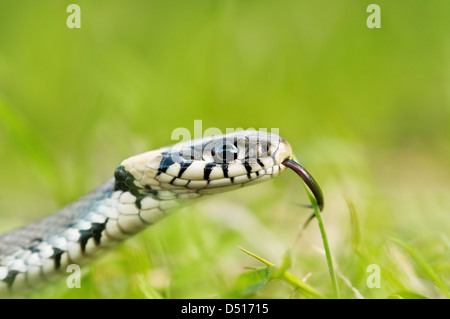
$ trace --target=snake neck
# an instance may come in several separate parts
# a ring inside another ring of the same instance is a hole
[[[187,199],[169,191],[161,191],[144,195],[133,195],[131,191],[123,187],[118,188],[114,177],[86,196],[62,209],[54,214],[29,225],[10,232],[0,236],[0,293],[33,290],[48,282],[57,274],[66,274],[67,265],[74,264],[83,265],[101,253],[166,216],[169,210],[178,206]],[[193,198],[201,196],[189,195]]]

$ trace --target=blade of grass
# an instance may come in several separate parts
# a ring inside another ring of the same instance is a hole
[[[162,295],[155,289],[153,288],[145,277],[145,276],[141,274],[137,276],[138,284],[140,290],[144,295],[147,299],[164,299]]]
[[[303,281],[287,271],[282,272],[278,273],[276,278],[280,279],[284,281],[295,288],[298,288],[303,291],[315,297],[323,299],[326,298],[325,296]],[[263,258],[239,246],[238,247],[239,249],[268,266],[269,267],[276,267],[274,264]]]
[[[399,238],[395,237],[390,237],[390,240],[407,251],[411,257],[417,264],[427,275],[446,296],[446,297],[450,298],[450,292],[445,284],[439,276],[429,264],[425,260],[414,247]]]
[[[347,203],[347,205],[349,209],[351,225],[351,240],[352,246],[355,251],[358,251],[359,249],[360,240],[361,236],[359,223],[355,207],[352,201],[348,196],[344,196],[345,199]]]
[[[235,292],[239,297],[246,298],[254,294],[259,290],[263,288],[273,277],[273,273],[276,268],[268,266],[266,267],[256,268],[242,274],[237,278],[235,285]]]
[[[329,246],[326,232],[321,215],[317,202],[314,196],[307,186],[305,184],[305,188],[314,210],[315,217],[316,217],[321,234],[325,252],[329,272],[335,298],[340,299],[341,297],[340,290],[338,285],[337,278]]]

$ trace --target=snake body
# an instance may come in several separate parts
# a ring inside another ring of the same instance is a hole
[[[0,236],[0,295],[37,289],[59,275],[65,274],[66,267],[71,264],[83,265],[120,242],[161,219],[178,206],[203,196],[243,187],[269,179],[282,173],[287,168],[281,162],[292,157],[292,151],[288,142],[277,135],[258,131],[242,131],[226,135],[209,137],[180,143],[131,157],[123,161],[116,169],[113,177],[87,195],[47,217]]]

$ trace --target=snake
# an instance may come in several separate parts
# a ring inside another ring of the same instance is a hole
[[[125,240],[165,217],[181,205],[185,205],[202,197],[244,187],[268,180],[278,176],[290,167],[301,176],[316,199],[318,206],[323,210],[323,195],[317,183],[307,171],[294,160],[292,148],[287,140],[274,133],[252,130],[244,130],[231,133],[200,138],[181,142],[133,156],[123,160],[114,170],[115,175],[86,195],[50,215],[0,235],[0,296],[20,294],[37,290],[65,274],[67,266],[73,264],[83,266]]]

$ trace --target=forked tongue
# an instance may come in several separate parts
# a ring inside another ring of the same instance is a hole
[[[322,211],[324,207],[324,199],[322,191],[320,187],[314,178],[309,174],[307,170],[295,161],[291,159],[285,159],[282,164],[291,169],[300,176],[306,185],[313,195],[320,211]],[[313,213],[304,224],[303,228],[305,228],[312,219],[314,218],[315,214]],[[306,205],[306,207],[312,208],[312,205]]]

